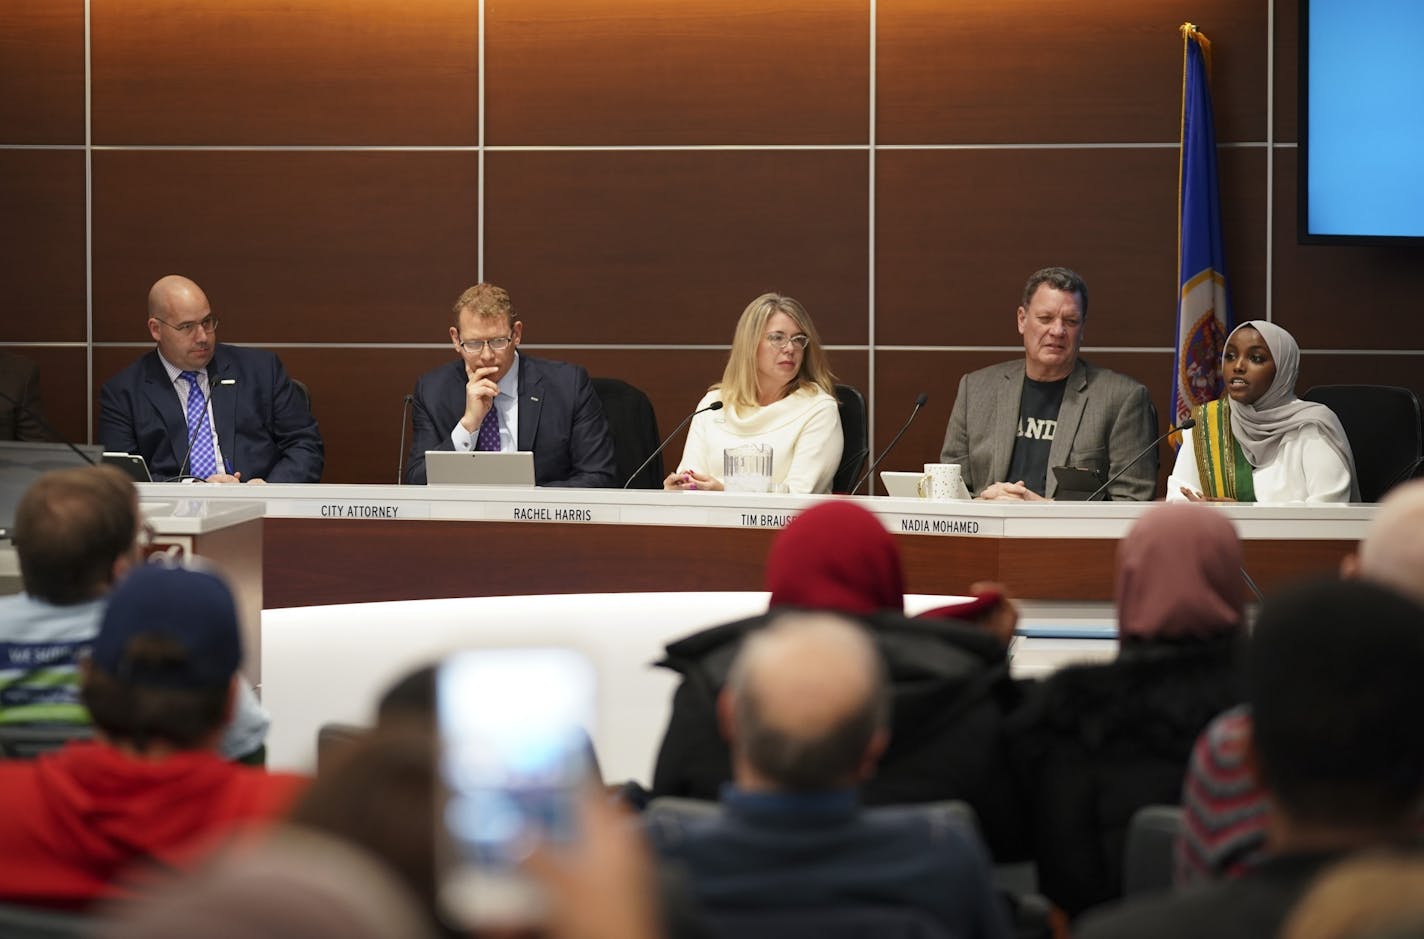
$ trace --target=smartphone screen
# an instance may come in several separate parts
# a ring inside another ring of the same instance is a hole
[[[441,744],[441,778],[444,790],[439,842],[443,842],[441,901],[453,922],[467,926],[534,924],[544,917],[545,901],[537,886],[520,873],[520,863],[536,843],[567,841],[577,836],[577,805],[591,778],[589,727],[595,714],[596,678],[590,661],[578,651],[555,648],[508,648],[460,651],[442,663],[437,674],[437,713]]]

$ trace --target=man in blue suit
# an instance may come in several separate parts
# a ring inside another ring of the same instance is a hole
[[[414,394],[412,446],[407,463],[406,482],[426,483],[425,452],[432,450],[533,451],[536,484],[543,486],[608,487],[616,485],[614,449],[604,412],[586,371],[580,366],[518,354],[523,323],[516,318],[507,291],[485,282],[469,288],[455,302],[449,335],[459,359],[428,372],[418,380]]]
[[[318,482],[324,463],[322,439],[304,395],[293,385],[276,355],[264,350],[219,344],[216,335],[218,320],[200,286],[184,276],[168,275],[152,285],[148,301],[148,330],[158,346],[105,383],[101,391],[99,438],[106,449],[143,455],[155,480],[195,477],[211,482]]]

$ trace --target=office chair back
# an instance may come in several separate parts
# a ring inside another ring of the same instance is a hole
[[[1183,824],[1183,811],[1178,805],[1148,805],[1137,810],[1130,820],[1124,850],[1123,873],[1123,895],[1127,897],[1137,894],[1172,889],[1174,879],[1175,845]]]
[[[1361,501],[1378,502],[1393,485],[1420,474],[1424,461],[1424,421],[1418,396],[1408,388],[1380,385],[1323,385],[1311,388],[1301,397],[1305,400],[1325,404],[1339,417],[1354,456]]]
[[[844,440],[841,462],[834,475],[832,489],[836,493],[847,493],[857,481],[869,452],[867,407],[863,395],[853,386],[836,384],[836,395],[839,403],[840,417]]]
[[[647,395],[636,387],[619,379],[595,377],[591,380],[608,422],[615,450],[616,474],[615,485],[621,487],[657,447],[661,441],[654,409]],[[664,476],[663,454],[659,454],[633,481],[629,489],[661,489]]]
[[[309,388],[307,384],[300,380],[295,378],[289,378],[289,381],[301,397],[308,410],[311,411],[311,396]]]

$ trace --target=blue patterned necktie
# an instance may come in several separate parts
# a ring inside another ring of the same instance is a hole
[[[186,405],[186,417],[188,429],[190,458],[189,465],[191,475],[206,479],[217,472],[211,427],[208,414],[207,401],[199,382],[197,371],[184,371],[179,374],[188,382],[189,390]]]
[[[476,451],[497,452],[501,450],[498,417],[492,400],[490,406],[480,426],[476,441]]]

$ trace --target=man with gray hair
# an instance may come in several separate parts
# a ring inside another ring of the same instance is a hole
[[[1079,357],[1088,309],[1088,291],[1082,277],[1066,267],[1046,267],[1028,278],[1016,317],[1025,357],[968,373],[961,378],[941,453],[942,462],[962,465],[964,481],[973,495],[984,500],[1030,501],[1054,497],[1058,489],[1052,467],[1065,466],[1095,471],[1103,481],[1123,470],[1106,495],[1115,500],[1151,500],[1156,486],[1157,453],[1154,448],[1135,463],[1131,461],[1148,448],[1156,434],[1157,416],[1146,387],[1130,377],[1088,364]]]
[[[861,809],[855,786],[871,774],[888,741],[889,702],[883,666],[874,644],[860,627],[832,613],[785,614],[745,640],[717,705],[732,750],[733,783],[724,790],[720,812],[700,818],[652,812],[649,835],[664,859],[685,864],[696,894],[711,913],[785,912],[875,907],[910,909],[941,924],[949,934],[966,937],[1008,936],[1007,920],[996,900],[983,848],[945,813],[917,806]]]

